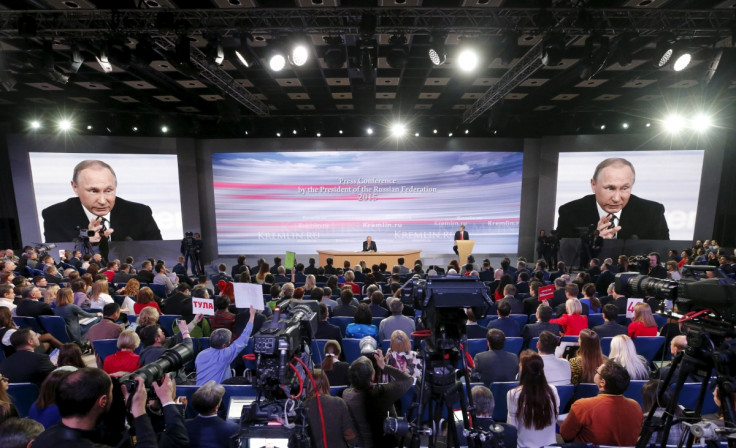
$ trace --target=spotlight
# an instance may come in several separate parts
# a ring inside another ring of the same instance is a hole
[[[665,129],[671,133],[677,133],[681,131],[684,126],[684,119],[679,115],[674,114],[667,117],[664,121],[664,125]]]
[[[277,132],[276,135],[277,137],[281,137],[281,133],[279,132]]]
[[[89,131],[93,130],[93,126],[90,124],[88,125],[87,125],[86,129]]]
[[[373,130],[371,127],[369,127],[366,130],[366,132],[368,135],[372,135],[374,131]]]
[[[606,129],[606,125],[605,124],[601,124],[603,125],[600,125],[600,130],[602,131]]]
[[[291,47],[289,51],[288,59],[291,64],[295,66],[300,67],[304,65],[308,61],[309,53],[308,48],[306,44],[302,38],[294,38],[292,40]]]
[[[673,65],[673,70],[677,72],[681,71],[688,67],[692,59],[692,56],[689,50],[681,49],[675,53],[674,59],[675,61]]]
[[[71,51],[70,72],[77,73],[79,69],[82,65],[84,63],[85,59],[81,51],[77,46],[72,46]]]
[[[433,129],[433,134],[437,134],[438,132],[438,130],[437,129]]]
[[[469,129],[465,129],[465,132],[464,132],[467,136],[469,133]]]
[[[431,43],[430,47],[428,51],[428,55],[433,65],[438,66],[443,64],[446,60],[447,53],[446,48],[444,44],[445,36],[439,35],[431,35]]]
[[[657,43],[655,56],[654,61],[656,67],[661,68],[667,65],[672,57],[675,47],[675,40],[674,36],[670,33],[666,33],[660,37]]]
[[[650,126],[651,128],[651,123],[649,122],[648,121],[645,125],[645,127],[649,128]]]
[[[451,133],[450,131],[448,134],[448,137],[452,137],[453,135],[452,131]]]
[[[394,35],[389,38],[389,42],[390,48],[386,60],[390,67],[396,69],[402,69],[406,66],[408,59],[408,53],[406,48],[407,38],[402,34],[400,35]]]
[[[284,68],[286,63],[286,59],[282,53],[276,51],[269,60],[269,66],[271,70],[276,72],[280,71]]]
[[[692,119],[692,123],[691,125],[692,129],[699,131],[704,131],[712,126],[712,118],[708,115],[704,113],[699,113]]]
[[[473,71],[477,67],[479,60],[477,52],[473,49],[469,48],[464,48],[458,56],[458,64],[461,70],[467,72]]]
[[[133,132],[138,132],[139,128],[137,126],[133,126],[132,129]]]
[[[629,129],[629,123],[625,122],[623,123],[622,124],[622,128],[626,130],[627,129]]]
[[[607,59],[609,51],[609,38],[598,33],[592,33],[586,40],[582,69],[579,77],[583,80],[589,79],[599,72],[603,67]]]
[[[321,132],[317,132],[316,135],[316,137],[321,137],[322,133],[321,135]]]
[[[544,66],[555,66],[560,65],[565,48],[562,36],[553,34],[548,34],[544,39],[541,60]]]
[[[337,132],[341,135],[343,134],[343,130],[341,129]]]
[[[295,129],[293,129],[292,132],[293,135],[297,135],[297,130]]]
[[[346,57],[345,49],[343,43],[343,39],[339,36],[334,36],[325,38],[328,45],[323,58],[328,69],[337,69],[341,68],[345,65]]]
[[[211,36],[208,39],[208,43],[204,51],[207,60],[210,64],[214,64],[218,66],[224,62],[224,52],[222,44],[220,42],[220,36]]]
[[[396,123],[391,126],[391,133],[393,137],[399,138],[403,137],[406,133],[406,128],[403,124],[399,123]]]
[[[38,120],[32,120],[30,123],[30,128],[33,130],[37,130],[41,128],[41,122]]]
[[[418,133],[417,131],[414,135],[415,137],[419,137],[420,135],[419,131]]]
[[[72,124],[71,120],[67,119],[61,119],[58,123],[58,127],[59,131],[66,132],[70,131],[72,128]]]
[[[168,126],[164,125],[160,127],[160,129],[162,133],[167,134],[169,130]]]

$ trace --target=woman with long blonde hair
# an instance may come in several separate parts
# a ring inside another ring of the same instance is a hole
[[[628,371],[631,380],[644,380],[649,379],[650,370],[646,359],[638,355],[632,339],[625,335],[617,335],[612,339],[609,359],[616,361]]]
[[[109,303],[113,303],[113,299],[108,293],[108,281],[101,279],[94,282],[90,296],[90,308],[95,309],[103,309],[105,305]]]
[[[52,306],[55,302],[56,296],[60,288],[59,284],[49,284],[46,288],[44,295],[44,302]]]

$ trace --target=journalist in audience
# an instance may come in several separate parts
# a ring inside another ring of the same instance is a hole
[[[103,313],[90,313],[85,311],[73,303],[74,297],[72,290],[68,288],[61,288],[57,296],[57,303],[53,313],[65,319],[68,332],[73,341],[82,347],[87,346],[87,341],[86,334],[91,327],[100,321]]]
[[[225,393],[225,388],[213,380],[210,380],[200,386],[192,396],[191,405],[198,414],[195,418],[185,421],[189,438],[190,446],[201,448],[214,448],[227,447],[231,445],[230,439],[239,429],[239,425],[232,422],[225,421],[218,416],[218,410],[222,404],[222,399]]]
[[[321,364],[322,372],[327,375],[330,384],[336,386],[349,385],[349,378],[348,373],[350,364],[339,360],[341,352],[341,348],[339,342],[336,340],[328,340],[324,347],[324,359]]]
[[[36,437],[42,433],[44,429],[43,425],[36,421],[29,418],[9,418],[0,424],[0,445],[4,448],[28,448],[32,444]]]
[[[313,369],[312,375],[315,385],[310,381],[306,382],[305,389],[305,400],[304,405],[307,411],[307,417],[311,431],[312,446],[317,448],[340,447],[353,446],[356,438],[356,432],[345,402],[342,398],[330,396],[330,383],[327,377],[321,369]]]
[[[41,385],[39,395],[37,399],[31,406],[28,415],[30,418],[39,422],[47,429],[61,421],[61,417],[56,402],[56,390],[61,380],[70,374],[72,370],[54,370],[44,381]]]
[[[252,305],[249,310],[250,314],[250,319],[245,329],[242,333],[239,338],[231,342],[232,335],[231,331],[223,328],[219,328],[212,333],[210,337],[210,347],[200,352],[197,356],[195,362],[197,377],[197,385],[201,386],[213,379],[218,385],[232,376],[230,368],[230,364],[241,351],[245,348],[252,333],[254,319],[256,314]]]
[[[109,374],[113,374],[117,372],[133,372],[139,367],[140,361],[140,356],[134,352],[140,344],[140,338],[136,332],[131,330],[125,330],[117,338],[117,344],[118,351],[115,353],[106,357],[103,365],[104,371]]]
[[[572,374],[571,379],[571,383],[575,385],[582,383],[589,383],[593,382],[596,372],[596,368],[608,359],[602,353],[599,336],[593,331],[588,329],[583,329],[579,335],[579,348],[575,357],[569,359]]]
[[[626,369],[629,374],[631,380],[649,380],[650,370],[647,359],[637,354],[637,352],[632,339],[625,335],[617,335],[611,341],[609,359],[615,361]]]

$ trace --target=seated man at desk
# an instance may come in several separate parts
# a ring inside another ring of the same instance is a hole
[[[365,252],[377,252],[377,247],[375,242],[373,241],[371,236],[367,236],[365,241],[363,243],[363,247],[362,251]]]

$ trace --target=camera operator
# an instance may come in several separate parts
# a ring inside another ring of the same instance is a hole
[[[120,409],[122,403],[114,401],[113,383],[108,375],[100,369],[87,367],[71,373],[60,382],[56,394],[56,402],[62,421],[42,433],[33,443],[34,448],[93,447],[109,446],[100,443],[111,444],[123,436],[112,431],[112,427],[123,430],[124,426],[122,421],[113,421],[106,417],[116,417],[120,420],[122,416],[111,415]],[[166,374],[160,387],[155,381],[152,387],[163,406],[166,423],[166,429],[158,441],[149,417],[146,413],[147,393],[141,378],[137,378],[138,386],[130,401],[131,405],[130,412],[134,420],[135,433],[137,440],[136,447],[143,448],[178,446],[188,446],[189,442],[185,427],[182,413],[173,405],[172,396],[174,384]],[[98,430],[99,420],[105,420],[107,433],[103,433]],[[130,393],[123,387],[122,396],[128,403]]]
[[[355,445],[366,448],[379,447],[392,447],[397,446],[397,438],[394,434],[384,435],[383,428],[383,422],[387,414],[395,418],[396,414],[394,402],[400,399],[409,389],[413,383],[412,377],[401,371],[385,364],[383,356],[380,349],[369,355],[360,357],[352,363],[349,369],[350,387],[344,391],[343,398],[347,404],[359,437]],[[368,356],[372,357],[381,370],[391,378],[387,384],[375,384],[375,370],[371,361]]]

